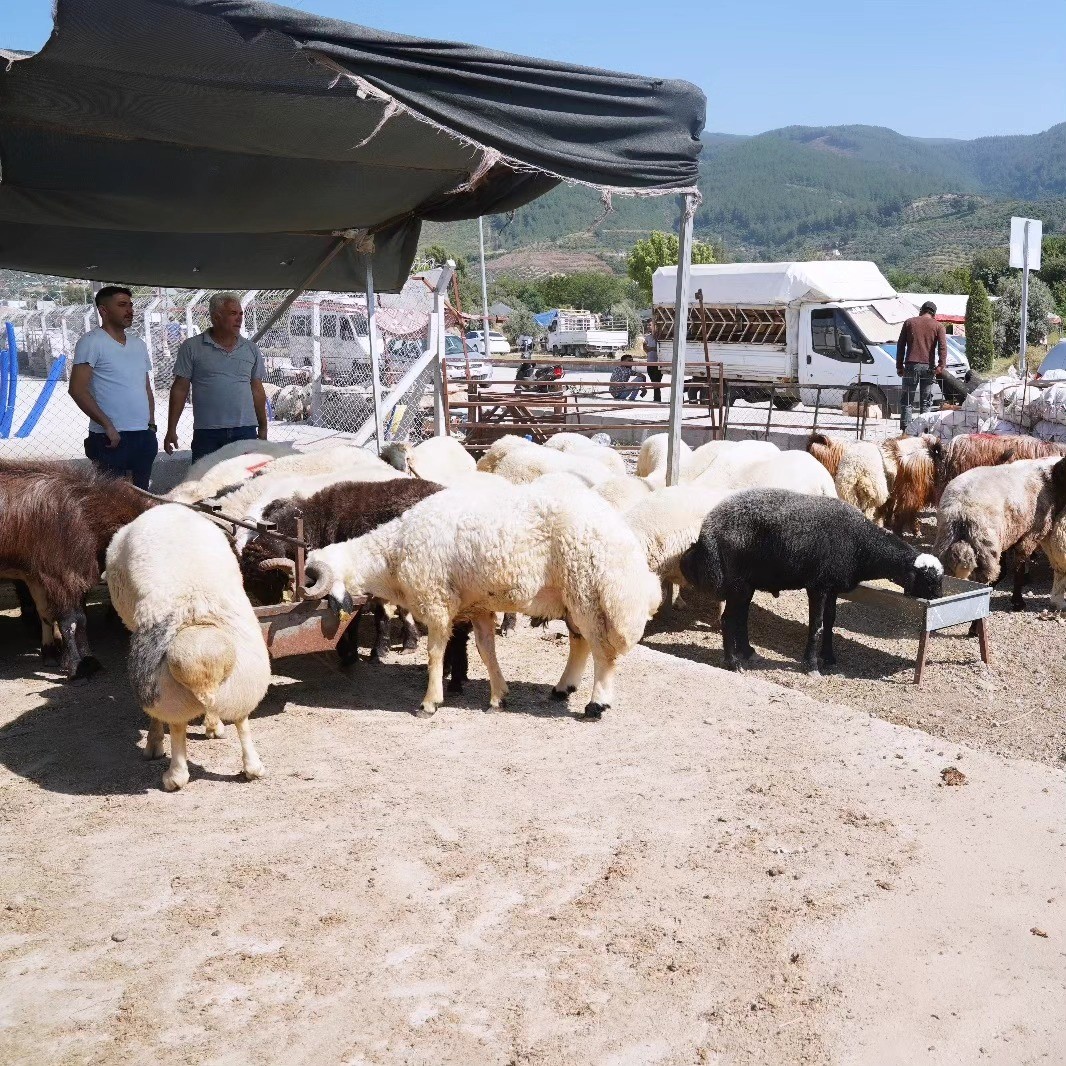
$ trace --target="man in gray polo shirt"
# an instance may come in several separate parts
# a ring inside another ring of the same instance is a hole
[[[264,362],[258,347],[248,338],[240,334],[243,310],[237,297],[231,293],[214,294],[208,303],[212,326],[208,330],[183,342],[178,350],[169,402],[168,430],[164,439],[164,449],[171,454],[178,445],[177,427],[191,387],[194,424],[191,446],[193,462],[233,441],[268,438],[266,394],[263,388]]]

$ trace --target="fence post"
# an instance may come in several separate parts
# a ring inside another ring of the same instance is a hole
[[[446,354],[446,326],[444,314],[445,299],[455,265],[453,260],[448,260],[441,268],[434,290],[433,309],[430,325],[430,349],[437,351],[433,366],[434,404],[434,435],[443,436],[448,433],[446,392],[448,384]]]
[[[688,312],[693,223],[697,200],[691,192],[683,195],[679,239],[679,251],[675,305],[675,331],[670,396],[667,471],[667,486],[676,485],[679,481],[682,410],[684,395],[684,378],[687,355]]]
[[[381,409],[380,349],[381,343],[377,328],[376,315],[376,302],[374,289],[372,260],[368,258],[366,269],[366,294],[368,341],[370,350],[372,385],[372,396],[376,442],[379,456],[385,444],[384,433],[383,413]]]
[[[151,323],[151,317],[157,307],[162,301],[162,297],[157,295],[151,300],[145,308],[143,314],[143,338],[149,354],[149,359],[152,370],[151,376],[154,384],[155,360],[153,350],[153,343]]]
[[[317,290],[312,297],[311,331],[312,339],[311,424],[319,427],[322,423],[321,409],[322,405],[322,364],[321,341],[321,305],[322,295]]]
[[[186,334],[186,339],[190,338],[194,335],[195,329],[195,324],[193,316],[193,312],[196,305],[199,301],[205,295],[206,291],[201,289],[194,292],[186,306],[185,316]]]
[[[256,313],[257,309],[256,300],[260,290],[247,290],[240,300],[241,306],[244,314],[240,331],[242,336],[250,336],[247,312],[248,306],[252,307],[253,316],[257,319]]]

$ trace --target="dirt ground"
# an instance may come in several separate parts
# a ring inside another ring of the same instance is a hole
[[[819,678],[809,678],[800,664],[807,634],[807,600],[804,592],[785,592],[778,598],[757,593],[750,615],[751,641],[761,657],[749,667],[750,675],[800,691],[815,699],[844,704],[900,725],[915,727],[952,743],[965,743],[1007,756],[1019,756],[1062,767],[1066,758],[1066,623],[1039,617],[1048,609],[1052,574],[1042,556],[1034,561],[1033,584],[1026,591],[1027,610],[1012,611],[1007,581],[992,593],[992,613],[987,623],[990,636],[990,667],[981,662],[977,638],[969,636],[967,624],[931,635],[921,687],[912,684],[919,637],[912,622],[881,609],[840,600],[837,621],[837,668]],[[696,613],[682,609],[653,621],[644,638],[649,647],[718,667],[722,665],[721,634],[702,622]]]
[[[565,659],[565,639],[524,627],[499,646],[512,691],[507,710],[486,714],[487,684],[475,655],[467,694],[426,722],[410,716],[425,683],[420,652],[341,673],[330,655],[280,661],[273,689],[251,724],[268,777],[244,783],[235,738],[190,741],[192,781],[177,795],[159,790],[163,764],[140,761],[145,722],[124,679],[124,642],[93,607],[89,622],[105,673],[73,686],[40,668],[11,611],[0,616],[0,1062],[65,1064],[428,1063],[570,1064],[1062,1062],[1066,1056],[1063,770],[980,750],[1020,734],[1010,725],[969,747],[940,738],[969,729],[963,696],[923,722],[936,736],[881,721],[900,714],[888,700],[874,714],[809,699],[840,699],[847,671],[872,669],[850,635],[840,644],[841,676],[814,684],[785,666],[741,678],[713,668],[717,636],[680,637],[661,627],[620,668],[617,705],[597,724],[577,718],[589,686],[565,709],[547,698]],[[973,670],[944,660],[957,642],[943,638],[920,698],[930,708]],[[792,660],[796,626],[755,613],[755,645]],[[892,690],[907,672],[899,651],[872,650],[889,664]],[[968,783],[946,788],[942,771],[959,768]],[[1058,758],[1050,732],[1039,750]]]

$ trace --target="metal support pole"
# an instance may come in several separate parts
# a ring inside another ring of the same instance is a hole
[[[380,348],[380,337],[377,330],[376,315],[376,302],[374,288],[372,263],[368,260],[366,271],[366,291],[368,339],[370,350],[373,408],[376,442],[379,456],[384,446],[384,428],[381,406]]]
[[[435,346],[436,356],[433,365],[434,399],[434,434],[439,437],[448,434],[447,400],[448,375],[446,357],[446,332],[445,311],[446,295],[455,267],[454,260],[448,260],[441,268],[434,290],[433,314],[430,333],[431,343]]]
[[[679,232],[679,250],[675,304],[674,344],[670,393],[667,470],[666,482],[669,487],[679,482],[682,408],[684,389],[684,378],[686,358],[693,222],[696,206],[695,197],[691,194],[685,194],[682,201],[682,211]]]
[[[1024,224],[1022,289],[1019,348],[1020,346],[1019,369],[1023,382],[1023,405],[1025,401],[1024,392],[1024,383],[1027,377],[1027,336],[1028,314],[1029,262],[1029,235],[1030,223],[1027,219]]]
[[[271,327],[275,324],[301,294],[306,291],[346,245],[360,235],[360,231],[349,230],[339,234],[320,262],[281,303],[256,332],[252,339],[257,344]]]
[[[487,276],[485,262],[485,249],[484,240],[483,217],[479,215],[479,236],[483,319],[483,335],[481,353],[482,358],[488,359],[491,353],[489,330],[489,320],[487,296]]]
[[[322,386],[321,329],[321,294],[317,292],[313,296],[311,322],[312,346],[311,417],[312,426],[321,426]]]

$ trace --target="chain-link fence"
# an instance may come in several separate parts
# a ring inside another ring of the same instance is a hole
[[[336,437],[363,444],[375,440],[373,350],[378,364],[377,387],[383,405],[401,384],[404,388],[382,411],[381,440],[419,440],[433,433],[434,396],[432,360],[410,382],[403,379],[429,348],[444,341],[432,327],[435,295],[428,282],[417,276],[410,279],[401,293],[380,295],[375,299],[376,313],[368,320],[366,296],[323,292],[305,292],[271,325],[259,343],[265,362],[272,438],[306,445]],[[7,348],[7,323],[11,325],[17,351],[18,377],[0,398],[0,409],[7,402],[11,412],[0,411],[0,458],[65,459],[82,456],[88,420],[67,394],[70,367],[77,341],[99,323],[92,304],[25,308],[13,302],[0,305],[0,349]],[[208,328],[211,290],[162,290],[135,296],[135,317],[130,332],[144,339],[151,355],[159,437],[165,432],[169,391],[180,343]],[[245,311],[243,331],[252,337],[274,314],[289,293],[274,289],[235,292]],[[187,405],[178,426],[179,447],[188,448],[192,433],[192,409]]]

